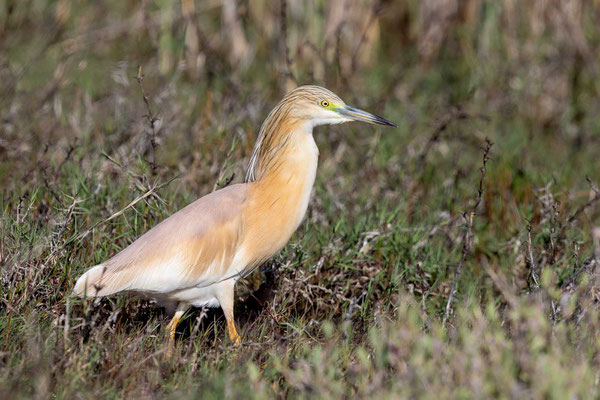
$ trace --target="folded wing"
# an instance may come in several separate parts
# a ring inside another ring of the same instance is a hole
[[[78,279],[74,291],[77,295],[91,297],[104,296],[123,291],[132,291],[148,293],[167,293],[200,285],[208,285],[223,278],[239,246],[243,228],[242,215],[247,189],[245,183],[227,187],[203,197],[174,214],[157,225],[115,256],[103,263],[93,267]]]

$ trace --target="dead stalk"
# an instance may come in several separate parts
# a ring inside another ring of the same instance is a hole
[[[534,287],[535,289],[539,289],[539,280],[535,271],[536,267],[535,260],[533,256],[532,245],[532,241],[531,236],[532,228],[531,224],[528,224],[527,228],[528,234],[527,244],[530,269],[530,275],[534,282]]]
[[[472,229],[475,214],[482,200],[483,191],[483,187],[486,175],[487,162],[489,161],[489,154],[493,145],[493,144],[490,140],[486,138],[482,159],[482,166],[480,169],[480,177],[476,200],[468,215],[464,212],[463,216],[465,220],[466,230],[465,234],[463,238],[461,259],[456,269],[452,286],[446,305],[442,325],[442,329],[445,329],[447,321],[451,311],[451,305],[455,294],[457,290],[458,281],[460,277],[467,257],[473,248],[474,237]]]
[[[150,164],[152,175],[156,175],[157,164],[156,163],[156,149],[158,146],[156,142],[156,130],[157,132],[156,124],[158,120],[153,114],[150,107],[148,97],[144,89],[143,84],[143,80],[142,67],[139,65],[137,74],[136,79],[140,87],[144,102],[148,113],[145,117],[146,117],[150,125],[151,129],[151,133],[150,142],[152,150],[152,161],[151,159]]]

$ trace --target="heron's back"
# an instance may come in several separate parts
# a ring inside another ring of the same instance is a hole
[[[214,192],[199,199],[161,222],[113,257],[101,264],[93,267],[78,279],[74,290],[78,295],[103,296],[126,290],[144,292],[167,293],[192,287],[207,281],[220,279],[229,266],[235,254],[243,228],[242,215],[247,193],[247,184],[236,184]]]

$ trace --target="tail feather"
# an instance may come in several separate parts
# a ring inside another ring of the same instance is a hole
[[[121,280],[117,278],[116,274],[104,265],[102,263],[91,268],[82,275],[77,281],[74,287],[73,292],[80,297],[103,297],[120,291],[124,289]]]

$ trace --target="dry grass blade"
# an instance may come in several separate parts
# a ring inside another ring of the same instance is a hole
[[[180,176],[175,176],[168,181],[158,185],[152,187],[144,193],[133,200],[125,207],[111,215],[111,216],[103,220],[98,221],[88,228],[83,232],[71,239],[66,242],[63,246],[70,244],[83,238],[93,231],[96,228],[107,222],[108,222],[121,215],[141,201],[156,193],[156,192],[165,187],[178,178]]]

